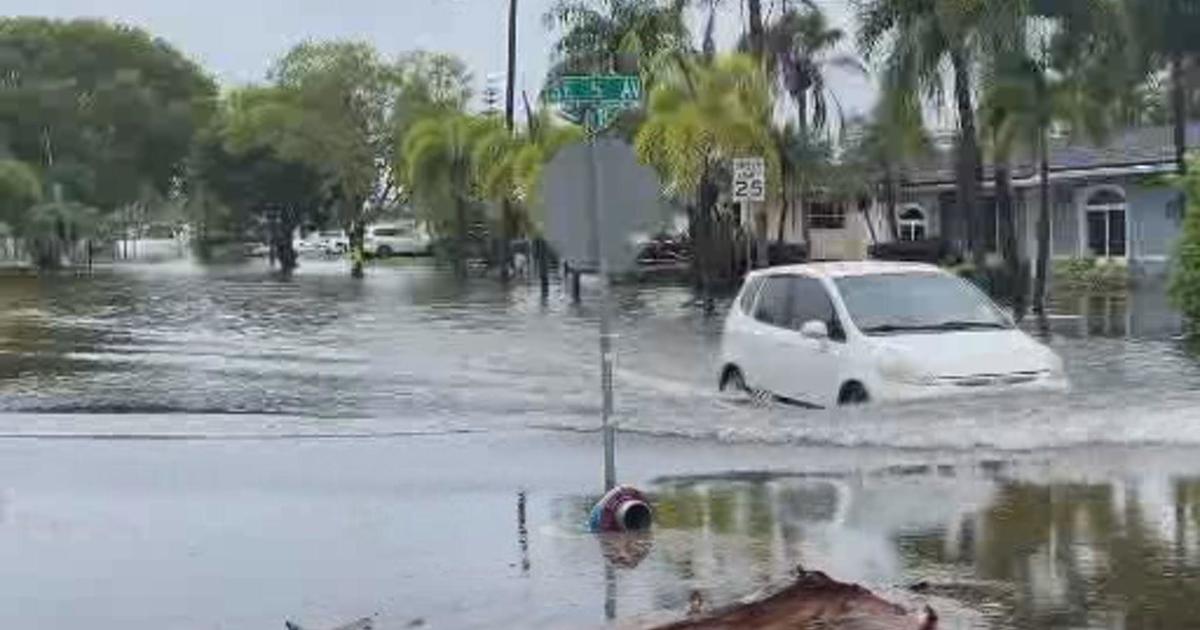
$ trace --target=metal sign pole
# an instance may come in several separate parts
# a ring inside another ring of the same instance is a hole
[[[600,109],[593,106],[587,113],[588,120],[589,190],[589,216],[591,223],[591,249],[598,267],[599,291],[599,309],[603,443],[604,453],[604,485],[606,493],[616,486],[615,456],[615,431],[612,421],[613,395],[613,359],[610,304],[609,264],[605,255],[600,216],[603,206],[600,166],[596,150],[596,140],[601,128]]]

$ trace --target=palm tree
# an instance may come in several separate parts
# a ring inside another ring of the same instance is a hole
[[[1007,155],[1016,143],[1023,143],[1034,150],[1039,171],[1039,214],[1036,228],[1037,250],[1033,304],[1036,314],[1044,313],[1050,243],[1050,129],[1060,122],[1073,131],[1099,142],[1104,140],[1110,129],[1114,106],[1112,101],[1098,97],[1096,85],[1087,73],[1049,55],[1049,45],[1043,45],[1041,53],[1012,59],[996,77],[988,98],[993,113],[998,146],[1001,153]],[[1006,181],[997,184],[1008,186]]]
[[[1033,6],[1021,21],[1027,26],[1018,30],[1000,46],[992,48],[984,70],[988,87],[981,112],[991,135],[1002,254],[1006,262],[1013,302],[1021,312],[1025,295],[1019,280],[1020,264],[1017,258],[1014,199],[1011,181],[1011,162],[1014,152],[1022,147],[1034,154],[1039,170],[1041,211],[1037,225],[1037,251],[1034,305],[1036,312],[1043,313],[1049,253],[1049,129],[1058,123],[1097,142],[1104,139],[1122,106],[1119,99],[1135,76],[1131,73],[1115,7],[1104,0],[1045,0]]]
[[[551,77],[568,74],[640,71],[641,63],[665,50],[690,48],[690,39],[685,18],[687,0],[558,0],[543,17],[547,27],[560,29],[563,33],[554,47],[554,63],[550,73]]]
[[[837,52],[846,38],[843,30],[831,26],[824,12],[814,5],[806,5],[803,10],[789,9],[768,26],[765,36],[764,64],[769,75],[778,78],[783,89],[796,104],[798,111],[797,121],[799,132],[803,135],[824,129],[827,124],[830,100],[837,106],[836,95],[827,89],[827,76],[834,69],[864,76],[867,71],[859,59],[852,55]]]
[[[473,159],[479,139],[503,129],[503,122],[493,117],[477,117],[455,112],[430,117],[415,123],[403,139],[403,152],[408,170],[405,179],[416,197],[424,203],[433,215],[435,228],[442,233],[452,233],[455,239],[452,255],[456,270],[460,275],[465,273],[469,244],[470,213],[476,201],[474,181],[476,170]]]
[[[1026,6],[1024,2],[999,2],[983,0],[859,0],[859,44],[865,58],[870,58],[882,48],[887,48],[884,63],[888,83],[895,89],[923,93],[939,104],[944,94],[945,76],[950,75],[959,128],[958,138],[956,187],[959,207],[967,219],[969,244],[975,266],[982,269],[985,259],[985,228],[979,201],[979,185],[982,178],[982,163],[977,133],[973,89],[980,59],[991,47],[1014,37],[1024,25],[1020,19]]]
[[[918,100],[911,93],[885,86],[874,109],[872,118],[850,149],[851,158],[862,163],[878,176],[886,207],[886,217],[890,238],[895,241],[899,238],[898,219],[898,191],[904,167],[914,160],[932,152],[932,141],[924,126]]]
[[[771,135],[769,118],[772,106],[766,79],[757,62],[746,55],[731,55],[714,60],[712,64],[692,63],[687,70],[663,81],[652,91],[646,121],[636,136],[635,145],[640,158],[657,169],[664,180],[666,192],[688,201],[698,278],[705,290],[718,271],[717,248],[724,240],[715,228],[727,217],[721,217],[718,208],[718,198],[731,158],[745,154],[764,155],[768,163],[768,181],[778,182],[779,161]]]
[[[1170,107],[1172,115],[1177,166],[1180,173],[1186,172],[1187,166],[1186,156],[1187,148],[1186,128],[1188,118],[1187,95],[1188,90],[1186,66],[1200,51],[1200,19],[1193,3],[1188,0],[1125,0],[1125,11],[1128,23],[1132,25],[1134,33],[1146,63],[1144,70],[1151,72],[1165,65],[1169,68],[1170,84]]]
[[[546,110],[529,115],[527,128],[517,135],[511,135],[503,128],[485,126],[481,128],[473,146],[472,163],[474,170],[474,181],[482,197],[499,204],[509,202],[513,213],[508,217],[510,233],[540,233],[542,220],[540,201],[538,195],[543,168],[564,146],[582,139],[584,133],[576,126],[556,124]]]

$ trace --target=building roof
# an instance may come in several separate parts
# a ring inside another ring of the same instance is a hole
[[[936,266],[920,263],[881,261],[842,261],[779,266],[753,271],[750,276],[789,275],[802,275],[819,278],[837,278],[853,276],[878,275],[906,273],[944,273]]]
[[[1049,158],[1051,175],[1115,169],[1144,170],[1152,172],[1156,167],[1173,165],[1175,160],[1173,126],[1132,127],[1115,133],[1104,143],[1094,143],[1075,138],[1052,138]],[[909,169],[904,185],[911,187],[951,184],[955,181],[954,152],[952,148],[940,151],[925,162]],[[1013,181],[1037,178],[1037,164],[1026,151],[1014,157],[1011,170]],[[1193,121],[1186,127],[1187,146],[1200,146],[1200,121]],[[985,158],[985,180],[993,178],[993,164]]]

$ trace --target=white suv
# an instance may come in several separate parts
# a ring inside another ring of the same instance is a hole
[[[930,265],[877,262],[850,262],[777,267],[750,273],[731,309],[724,330],[720,376],[720,388],[763,391],[789,401],[817,407],[1015,390],[1066,390],[1067,384],[1062,361],[1055,353],[1023,332],[985,295],[968,282]]]
[[[389,224],[371,226],[366,230],[364,246],[367,252],[375,257],[384,258],[396,255],[418,255],[428,253],[430,246],[430,240],[426,233],[416,225]]]

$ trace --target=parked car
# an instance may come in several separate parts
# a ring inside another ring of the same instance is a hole
[[[317,249],[322,253],[326,255],[340,255],[346,253],[349,248],[349,238],[345,232],[341,230],[323,230],[316,234]]]
[[[1067,389],[1062,359],[1019,329],[1001,309],[969,282],[927,264],[890,262],[851,262],[783,266],[750,273],[726,319],[719,382],[722,390],[762,391],[795,402],[816,407],[970,394]]]
[[[367,253],[375,257],[384,258],[396,255],[422,255],[430,252],[431,240],[425,232],[418,226],[414,224],[382,224],[372,226],[366,229],[364,246]]]

